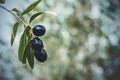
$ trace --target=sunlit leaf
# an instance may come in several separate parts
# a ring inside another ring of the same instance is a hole
[[[4,4],[5,2],[5,0],[0,0],[0,3]]]
[[[31,68],[34,68],[34,52],[30,47],[30,52],[27,58],[28,60],[28,62]]]
[[[34,2],[25,9],[22,13],[22,15],[23,15],[29,12],[39,4],[41,0],[38,0]]]
[[[57,16],[57,14],[51,11],[47,11],[45,12],[44,13],[44,14],[48,14]]]
[[[27,40],[26,35],[26,33],[25,30],[21,37],[19,45],[18,54],[19,60],[22,61],[22,59],[24,51],[26,44]]]
[[[30,19],[29,23],[31,23],[34,19],[42,14],[43,14],[43,12],[39,12],[34,14],[33,14]]]
[[[16,22],[13,27],[13,31],[11,37],[11,46],[12,46],[17,32],[18,27],[20,22]]]
[[[34,19],[35,24],[36,23],[38,23],[44,20],[45,19],[45,15],[42,15],[37,17]]]

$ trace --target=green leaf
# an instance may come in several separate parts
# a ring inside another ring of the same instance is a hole
[[[21,37],[18,50],[18,57],[20,61],[22,61],[24,50],[26,45],[27,39],[26,35],[26,31],[25,30]]]
[[[29,38],[29,36],[31,32],[31,28],[32,27],[28,26],[26,28],[26,34]]]
[[[30,53],[30,42],[29,40],[24,50],[23,56],[22,59],[22,63],[26,63],[26,59]]]
[[[34,2],[25,9],[22,13],[22,15],[23,15],[29,12],[39,4],[41,0],[38,0]]]
[[[5,2],[5,0],[0,0],[0,3],[4,4]]]
[[[48,14],[57,16],[57,14],[53,12],[49,11],[45,11],[47,12],[38,12],[34,14],[30,17],[29,23],[31,23],[34,19],[38,17],[42,14],[45,14],[48,15],[46,14],[50,15]]]
[[[26,40],[27,46],[26,44],[24,50],[22,54],[23,54],[22,57],[22,63],[26,63],[26,59],[27,57],[30,53],[30,40],[32,37],[30,33],[31,27],[29,26],[27,26],[24,31],[25,35],[27,39]]]
[[[32,35],[31,28],[32,27],[28,26],[26,28],[26,35],[28,38],[28,42],[32,37]]]
[[[31,68],[33,69],[34,67],[34,52],[30,47],[30,52],[27,58],[28,60],[28,62]]]
[[[37,17],[42,14],[43,14],[43,12],[39,12],[34,14],[33,14],[30,19],[29,22],[30,23]]]
[[[13,8],[12,11],[17,12],[17,13],[20,12],[17,8]]]
[[[11,46],[12,46],[17,32],[18,27],[20,22],[16,22],[13,27],[13,31],[11,37]]]

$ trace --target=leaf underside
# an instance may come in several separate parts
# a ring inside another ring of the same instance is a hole
[[[43,12],[39,12],[34,14],[33,14],[30,19],[29,23],[31,23],[34,19],[42,14],[45,14]]]

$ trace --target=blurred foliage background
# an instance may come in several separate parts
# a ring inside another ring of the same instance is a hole
[[[31,12],[27,15],[24,16],[24,20],[27,22],[29,18],[33,13],[41,11],[51,11],[55,12],[58,16],[48,15],[42,15],[34,21],[31,25],[31,27],[32,27],[37,24],[41,24],[45,26],[46,26],[47,32],[44,37],[40,37],[43,41],[48,54],[48,58],[46,62],[45,63],[41,63],[35,60],[35,66],[33,70],[31,70],[29,66],[21,64],[18,59],[17,54],[19,39],[23,31],[23,27],[21,26],[18,33],[14,44],[12,48],[10,45],[10,38],[12,30],[12,27],[16,19],[12,15],[0,8],[0,80],[120,80],[120,1],[118,0],[42,0],[42,2]],[[6,0],[6,4],[2,4],[5,6],[9,9],[11,9],[15,7],[19,9],[19,10],[23,10],[27,5],[33,2],[33,0]]]

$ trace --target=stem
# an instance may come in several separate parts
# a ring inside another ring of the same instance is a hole
[[[19,20],[26,26],[27,26],[29,25],[25,23],[20,17],[16,15],[10,10],[1,5],[0,6],[1,8],[9,12],[10,13]]]

